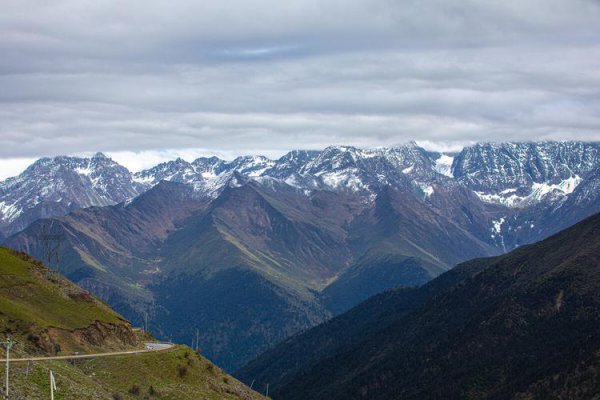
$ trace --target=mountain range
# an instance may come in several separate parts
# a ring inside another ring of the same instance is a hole
[[[600,210],[600,144],[579,142],[476,144],[456,153],[430,152],[413,143],[391,148],[363,149],[338,145],[319,151],[293,151],[277,160],[248,155],[228,162],[214,157],[187,162],[179,159],[133,174],[100,153],[91,158],[59,157],[39,160],[19,176],[0,183],[0,215],[5,244],[43,259],[48,256],[48,237],[60,238],[58,267],[66,276],[114,306],[122,314],[139,324],[148,313],[155,334],[187,343],[199,329],[204,353],[228,370],[234,370],[282,340],[345,311],[376,293],[398,286],[421,286],[464,260],[497,255],[544,238]]]
[[[471,260],[458,266],[419,288],[399,288],[377,295],[338,317],[285,341],[241,369],[237,374],[242,380],[271,384],[273,399],[435,399],[593,399],[600,393],[600,318],[598,312],[600,308],[600,213],[542,241],[522,247],[502,256]]]

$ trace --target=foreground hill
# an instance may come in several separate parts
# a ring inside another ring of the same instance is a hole
[[[116,313],[107,305],[24,253],[16,252],[0,246],[0,332],[11,335],[22,344],[24,353],[33,354],[61,354],[76,351],[94,352],[100,350],[130,349],[135,347],[136,339],[129,322]]]
[[[16,363],[11,366],[11,393],[16,399],[44,400],[49,398],[48,376],[51,369],[58,384],[55,399],[101,400],[131,400],[135,399],[164,400],[257,400],[266,398],[250,389],[215,366],[208,360],[183,347],[177,347],[172,350],[162,352],[69,361],[53,361],[30,363]],[[0,372],[4,373],[4,369],[0,367]],[[265,386],[259,389],[264,392]]]
[[[332,321],[288,341],[242,370],[240,374],[245,380],[255,376],[273,385],[276,399],[420,399],[424,398],[517,399],[545,398],[591,399],[600,392],[600,262],[600,215],[596,215],[539,243],[523,247],[504,256],[465,263],[421,288],[409,291],[399,290],[376,297]],[[323,357],[299,354],[310,338],[315,341],[317,351]],[[372,325],[357,320],[358,330],[347,329],[354,317],[376,315]]]
[[[151,339],[133,331],[129,322],[115,312],[107,305],[24,253],[0,247],[0,334],[3,339],[9,335],[16,342],[11,351],[12,358],[38,357],[71,355],[75,352],[82,354],[92,354],[144,349],[143,341]],[[264,398],[226,374],[207,360],[184,347],[157,352],[65,361],[13,362],[11,366],[11,395],[18,399],[48,399],[48,375],[51,369],[55,375],[58,387],[57,398],[90,399],[133,399],[137,398],[162,399],[257,399]],[[4,375],[4,362],[0,372]]]

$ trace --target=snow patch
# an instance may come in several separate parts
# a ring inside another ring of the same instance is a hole
[[[249,177],[259,177],[266,171],[270,168],[270,166],[266,166],[266,167],[253,171],[249,173],[248,174]]]
[[[423,192],[425,194],[425,198],[430,198],[433,194],[435,191],[433,187],[433,186],[430,185],[425,183],[420,182],[416,182],[419,187]]]
[[[212,179],[217,177],[217,175],[212,170],[210,171],[205,171],[201,173],[202,178],[207,179]]]
[[[15,220],[22,212],[22,210],[13,204],[7,204],[7,203],[3,201],[4,202],[0,202],[0,214],[2,215],[2,219],[7,222],[11,222]]]
[[[517,207],[523,203],[525,197],[518,196],[515,194],[507,197],[500,194],[488,194],[481,192],[473,192],[484,202],[488,203],[504,205],[504,206],[514,208],[512,207]]]
[[[493,220],[492,223],[492,232],[496,234],[500,234],[501,232],[502,226],[505,221],[505,218],[501,218],[498,220]]]
[[[414,165],[411,165],[411,166],[402,170],[402,173],[406,174],[410,174],[413,170],[414,169]]]
[[[93,169],[88,166],[86,167],[79,167],[75,168],[75,172],[81,175],[87,176],[89,177],[94,171],[94,169]]]
[[[452,170],[452,166],[454,158],[454,157],[448,155],[442,154],[435,162],[434,168],[437,172],[441,174],[449,177],[453,177]]]
[[[332,188],[346,187],[355,192],[365,188],[364,184],[356,175],[358,171],[352,170],[341,172],[335,172],[319,174],[324,184]]]
[[[136,175],[133,176],[132,179],[134,182],[146,185],[150,185],[154,183],[155,180],[154,177],[153,177],[149,175],[145,176],[141,176],[136,174]]]
[[[492,194],[475,191],[475,193],[483,202],[498,204],[513,208],[522,206],[535,204],[540,202],[546,197],[551,195],[559,197],[563,197],[572,193],[582,180],[582,178],[576,175],[557,184],[539,183],[533,183],[530,194],[526,196],[519,196],[515,193],[518,189],[507,189],[502,191],[498,194]]]
[[[532,194],[527,197],[535,196],[533,198],[541,200],[545,196],[550,193],[557,191],[565,195],[572,193],[575,189],[581,182],[582,178],[576,175],[559,183],[554,185],[543,183],[534,183],[532,187]]]
[[[498,237],[502,246],[503,250],[506,251],[506,247],[504,241],[504,239],[502,233],[502,226],[505,222],[505,218],[503,217],[495,221],[494,219],[492,222],[492,227],[491,232],[492,230],[491,238],[494,239]],[[509,229],[510,231],[510,226]]]
[[[283,181],[290,186],[300,189],[303,189],[302,185],[298,182],[296,176],[294,175],[292,175],[290,176]]]

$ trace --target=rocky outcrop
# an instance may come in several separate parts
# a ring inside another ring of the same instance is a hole
[[[119,324],[106,323],[99,321],[95,321],[94,323],[85,328],[75,330],[71,331],[59,328],[51,327],[45,330],[38,335],[30,334],[27,338],[39,353],[52,354],[97,350],[105,351],[129,349],[137,345],[136,337],[130,324],[124,321]]]

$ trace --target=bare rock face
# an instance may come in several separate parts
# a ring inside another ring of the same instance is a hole
[[[478,193],[484,200],[510,206],[540,202],[547,196],[570,194],[584,177],[600,165],[600,144],[580,142],[533,142],[531,143],[488,143],[478,144],[465,148],[455,157],[452,169],[453,176],[466,186]]]
[[[117,324],[109,324],[101,322],[97,322],[84,329],[74,331],[73,334],[81,343],[88,343],[95,346],[106,348],[115,348],[115,349],[133,346],[137,344],[136,338],[129,323]]]
[[[136,337],[129,323],[125,322],[118,324],[113,324],[104,322],[96,321],[88,327],[71,331],[63,329],[51,327],[47,329],[38,335],[30,335],[28,338],[30,342],[39,353],[48,354],[67,354],[75,352],[86,352],[95,351],[104,352],[130,349],[137,345]]]

